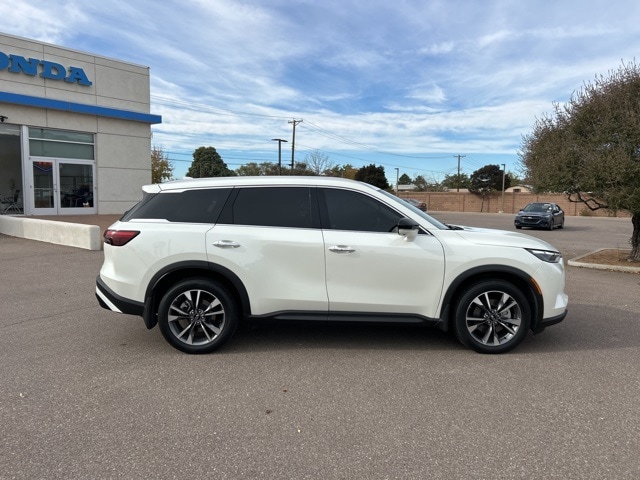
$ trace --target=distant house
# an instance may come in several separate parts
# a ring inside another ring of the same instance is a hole
[[[398,191],[412,191],[417,189],[417,186],[413,184],[404,185],[398,184],[397,187]]]
[[[506,194],[507,193],[531,193],[532,191],[531,187],[524,185],[516,185],[505,189]]]
[[[456,188],[446,187],[442,190],[445,192],[454,193],[469,193],[469,189],[467,188]]]

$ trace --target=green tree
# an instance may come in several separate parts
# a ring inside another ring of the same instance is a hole
[[[398,184],[401,185],[410,185],[413,183],[411,177],[410,177],[405,173],[404,173],[399,177],[398,182]]]
[[[234,176],[236,173],[229,169],[214,147],[200,147],[193,152],[193,161],[187,172],[187,176],[194,178],[213,177]]]
[[[256,162],[250,162],[244,165],[243,165],[236,169],[236,174],[240,176],[259,176],[274,175],[278,175],[278,165],[274,163],[270,162],[263,162],[259,164]]]
[[[475,171],[471,176],[469,182],[469,191],[473,193],[488,193],[494,191],[502,191],[503,179],[503,171],[499,165],[487,165]],[[505,175],[504,182],[505,189],[510,187],[510,178]]]
[[[632,248],[630,260],[640,261],[640,67],[634,63],[622,65],[606,77],[600,75],[574,93],[565,105],[554,104],[553,112],[536,120],[532,133],[524,137],[520,155],[520,160],[525,169],[528,182],[538,191],[566,192],[570,201],[583,203],[588,209],[626,210],[630,212],[633,230],[630,242]]]
[[[487,194],[496,191],[502,191],[503,181],[503,174],[504,176],[504,186],[506,190],[510,185],[510,180],[504,173],[500,166],[496,165],[487,165],[477,170],[471,175],[469,183],[469,191],[481,195],[482,199],[481,208],[483,212],[484,202]]]
[[[418,191],[424,191],[428,190],[429,186],[429,185],[425,178],[421,175],[416,175],[416,176],[413,180],[413,184],[416,186]]]
[[[152,183],[160,183],[171,179],[173,174],[173,166],[168,157],[164,152],[162,147],[153,146],[151,153],[151,165]]]
[[[339,166],[334,166],[325,172],[326,175],[336,177],[354,179],[356,175],[358,170],[349,164]]]
[[[383,166],[377,166],[373,164],[359,168],[355,176],[355,180],[361,181],[373,185],[377,187],[385,190],[389,189],[389,185],[387,180]]]
[[[467,174],[462,173],[458,174],[446,174],[441,184],[441,186],[450,190],[462,188],[465,189],[469,189],[470,185],[470,178]]]
[[[296,162],[292,172],[290,168],[287,169],[283,168],[282,173],[284,175],[289,175],[308,176],[312,176],[316,175],[315,171],[309,168],[307,164],[303,162]]]

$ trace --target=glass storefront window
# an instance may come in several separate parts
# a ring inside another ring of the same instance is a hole
[[[29,147],[31,156],[94,160],[94,134],[88,133],[57,130],[29,127]]]
[[[93,207],[93,169],[91,165],[87,165],[59,162],[59,169],[60,193],[60,204],[61,208],[68,208]]]
[[[52,208],[54,205],[54,199],[53,195],[54,191],[53,186],[53,162],[42,162],[33,162],[34,195],[34,204],[35,208]]]
[[[32,166],[31,173],[32,182],[32,213],[47,215],[66,213],[94,213],[96,209],[96,202],[94,198],[95,178],[94,134],[88,133],[29,127],[29,156]]]

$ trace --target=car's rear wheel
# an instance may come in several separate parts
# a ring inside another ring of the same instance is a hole
[[[200,354],[212,352],[221,346],[233,335],[238,323],[238,310],[234,299],[224,287],[217,282],[202,278],[183,280],[167,291],[160,302],[158,312],[158,323],[163,336],[170,344],[179,350],[192,354]]]
[[[480,353],[504,353],[516,347],[525,337],[530,327],[531,319],[531,309],[525,296],[519,289],[508,282],[501,280],[483,280],[473,285],[464,292],[457,302],[455,310],[455,330],[457,338],[466,346]]]

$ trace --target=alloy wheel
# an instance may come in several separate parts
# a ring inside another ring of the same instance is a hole
[[[473,340],[483,345],[490,346],[504,345],[513,339],[522,325],[522,310],[517,301],[508,293],[500,291],[486,291],[474,298],[467,308],[465,320],[466,328]]]

